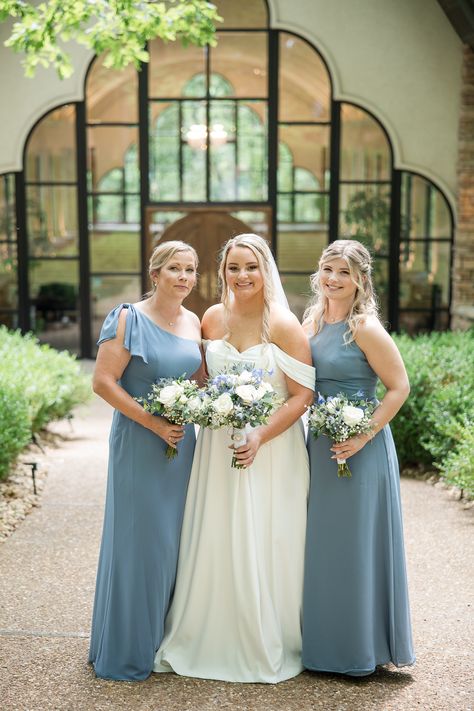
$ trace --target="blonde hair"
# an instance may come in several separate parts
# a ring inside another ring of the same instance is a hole
[[[370,315],[378,316],[378,309],[372,281],[372,258],[366,247],[356,240],[342,239],[333,242],[322,252],[317,271],[310,277],[311,288],[314,295],[304,314],[304,321],[312,323],[317,334],[322,328],[324,323],[324,317],[327,312],[328,300],[321,289],[320,280],[320,271],[325,264],[338,258],[342,259],[347,263],[352,281],[357,288],[350,311],[346,319],[348,330],[344,335],[344,342],[347,344],[354,340],[359,325]]]
[[[225,273],[228,255],[231,249],[235,247],[245,247],[250,249],[256,257],[259,267],[263,277],[263,305],[261,339],[264,344],[270,342],[270,316],[271,304],[274,298],[274,291],[271,267],[272,257],[269,245],[262,237],[252,233],[245,233],[235,236],[227,241],[221,251],[218,275],[219,285],[221,293],[221,301],[224,306],[227,322],[229,322],[231,297]]]
[[[148,271],[150,278],[152,281],[152,290],[145,295],[146,298],[153,294],[156,287],[153,283],[153,272],[159,273],[163,266],[178,253],[183,252],[191,252],[194,258],[196,271],[198,266],[198,256],[196,250],[190,245],[182,241],[174,240],[170,240],[160,244],[154,249],[150,258]]]

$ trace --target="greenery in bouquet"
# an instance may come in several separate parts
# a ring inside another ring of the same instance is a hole
[[[152,391],[142,398],[136,398],[147,412],[164,417],[171,423],[183,425],[191,423],[199,425],[204,407],[204,393],[199,387],[196,381],[190,380],[181,376],[177,378],[162,378],[152,385]],[[174,458],[178,452],[177,448],[168,445],[166,455],[168,459]]]
[[[308,427],[314,436],[326,435],[338,444],[354,436],[370,433],[373,427],[372,418],[376,403],[363,397],[363,393],[359,392],[353,398],[341,393],[334,396],[324,397],[318,393],[318,399],[309,410]],[[337,458],[338,477],[351,477],[351,472],[345,459]]]
[[[246,443],[245,428],[248,424],[253,427],[267,423],[268,419],[277,407],[283,403],[283,399],[279,397],[271,384],[263,378],[270,373],[261,369],[256,369],[247,364],[235,364],[226,371],[218,374],[208,381],[204,396],[204,410],[201,424],[212,429],[218,429],[224,427],[232,427],[232,439],[236,448]],[[234,455],[232,459],[232,467],[240,468]]]

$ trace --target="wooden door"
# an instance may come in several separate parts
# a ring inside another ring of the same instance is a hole
[[[205,310],[219,299],[217,275],[219,252],[226,241],[235,235],[254,231],[248,225],[223,210],[199,209],[178,220],[165,229],[159,242],[174,240],[181,240],[193,246],[199,255],[198,279],[196,287],[183,304],[189,309],[193,311],[201,318]]]

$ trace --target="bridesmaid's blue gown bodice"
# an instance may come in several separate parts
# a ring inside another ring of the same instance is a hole
[[[195,445],[194,426],[187,425],[185,436],[178,446],[178,456],[169,462],[166,457],[166,444],[159,436],[115,410],[109,440],[109,464],[103,534],[98,568],[89,657],[98,676],[109,679],[138,680],[148,677],[153,667],[154,657],[163,636],[164,623],[175,581],[181,527],[187,488]],[[119,383],[132,397],[146,396],[155,381],[162,377],[192,376],[200,366],[201,354],[198,342],[176,336],[162,329],[144,314],[128,303],[117,307],[106,318],[99,339],[99,344],[116,336],[119,315],[123,307],[127,309],[124,345],[132,356]]]
[[[308,443],[311,471],[311,479],[306,542],[303,611],[303,663],[307,669],[361,676],[369,674],[379,665],[391,662],[398,666],[414,664],[404,551],[398,463],[391,431],[387,424],[362,450],[347,460],[352,473],[352,478],[338,478],[336,461],[331,459],[331,441],[324,435],[316,439],[309,432]],[[341,392],[352,396],[361,390],[367,398],[375,398],[377,377],[357,343],[345,345],[343,339],[348,323],[327,324],[310,342],[317,377],[315,390],[325,396],[333,396]]]

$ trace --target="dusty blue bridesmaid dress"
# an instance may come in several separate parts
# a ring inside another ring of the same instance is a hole
[[[194,427],[187,425],[185,437],[178,445],[178,456],[169,462],[165,457],[166,442],[150,431],[115,410],[109,441],[110,453],[103,534],[98,569],[92,626],[89,661],[93,663],[97,676],[109,679],[140,680],[148,677],[153,667],[154,656],[162,640],[165,617],[174,586],[182,520],[195,443]],[[201,361],[200,349],[195,341],[179,337],[160,328],[144,314],[128,303],[114,309],[105,319],[98,343],[115,338],[120,310],[127,309],[124,345],[132,357],[121,378],[120,385],[132,396],[145,396],[150,390],[153,382],[162,377],[175,377],[185,373],[190,377],[198,368]]]
[[[331,441],[323,435],[317,439],[308,434],[311,479],[305,557],[305,573],[303,607],[303,664],[307,669],[361,676],[372,673],[378,665],[390,662],[402,667],[414,663],[404,550],[398,464],[393,440],[389,426],[385,426],[364,448],[348,460],[353,478],[338,478],[336,461],[331,459]],[[362,390],[367,398],[375,398],[377,377],[359,347],[354,342],[346,346],[342,340],[348,324],[344,322],[325,324],[321,332],[310,340],[317,376],[315,391],[327,397],[341,392],[352,395]]]

